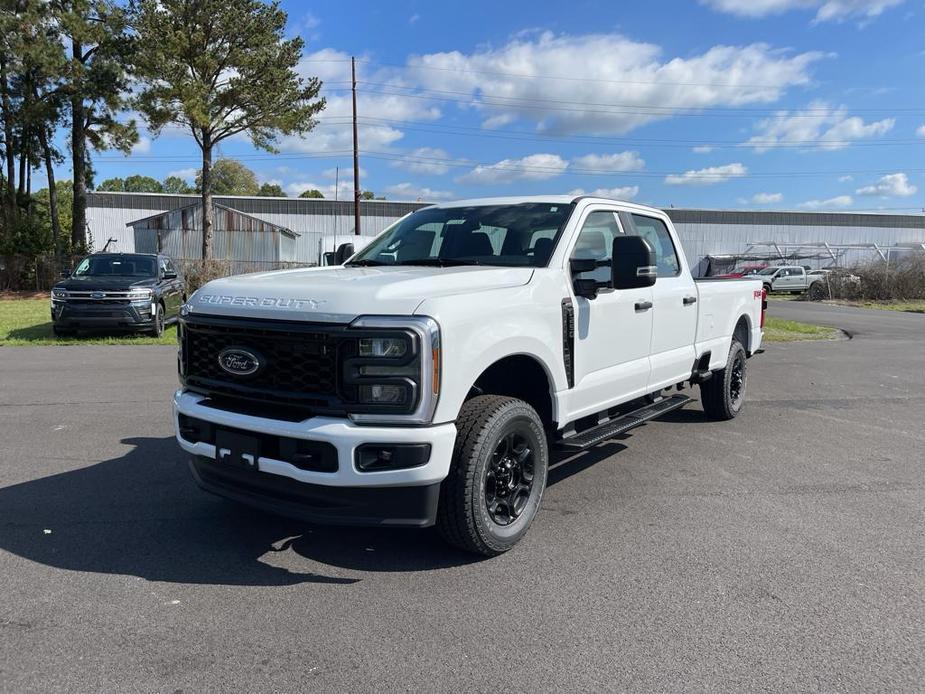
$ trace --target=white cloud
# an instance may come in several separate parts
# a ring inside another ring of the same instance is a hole
[[[722,166],[708,167],[703,169],[686,171],[682,174],[671,174],[666,177],[665,183],[669,185],[685,185],[706,186],[724,182],[733,178],[741,177],[747,174],[747,167],[740,163],[732,163]]]
[[[348,181],[341,179],[337,186],[337,195],[335,195],[335,186],[333,182],[329,183],[318,183],[307,180],[299,180],[291,182],[284,186],[285,192],[292,197],[297,197],[307,190],[316,189],[320,191],[326,199],[330,199],[353,200],[353,183],[352,178]]]
[[[909,197],[915,195],[918,190],[917,186],[910,183],[906,174],[902,172],[886,175],[882,177],[874,184],[862,187],[856,190],[856,195],[867,196],[896,197]]]
[[[194,180],[199,171],[199,167],[190,167],[187,168],[171,171],[167,174],[168,177],[175,176],[188,181]]]
[[[921,125],[916,131],[916,134],[918,137],[925,138],[925,124]]]
[[[135,144],[131,147],[131,154],[146,154],[150,152],[152,144],[152,138],[142,135]]]
[[[701,154],[711,153],[714,149],[714,147],[709,145],[699,145],[701,146],[696,146],[692,148],[692,152],[696,153]]]
[[[890,118],[866,124],[859,116],[849,116],[845,106],[835,107],[821,101],[814,101],[805,109],[794,111],[780,111],[775,116],[760,121],[757,126],[759,134],[750,138],[746,144],[751,145],[759,152],[782,146],[799,147],[804,146],[808,148],[816,146],[829,150],[836,150],[849,146],[852,141],[880,136],[890,131],[895,123],[895,119]]]
[[[598,188],[590,192],[586,192],[585,190],[580,188],[570,191],[567,195],[576,196],[587,195],[606,198],[622,200],[632,200],[639,194],[639,186],[623,186],[625,187],[607,188]]]
[[[838,181],[842,183],[849,182],[853,181],[854,179],[852,175],[843,175],[838,178]]]
[[[768,193],[763,192],[754,194],[750,199],[746,201],[752,204],[761,205],[775,204],[781,202],[784,196],[780,193]]]
[[[410,57],[405,75],[424,88],[461,92],[459,109],[475,108],[485,117],[483,127],[496,127],[518,120],[533,123],[539,131],[558,135],[577,134],[624,134],[649,122],[671,117],[677,110],[776,102],[788,88],[810,83],[809,67],[824,56],[819,52],[792,54],[760,43],[743,46],[714,46],[702,54],[682,57],[663,56],[659,45],[634,41],[619,34],[557,35],[551,32],[530,32],[516,36],[503,46],[481,48],[470,54],[453,51]]]
[[[427,187],[418,186],[409,182],[398,183],[385,188],[385,193],[402,200],[434,201],[450,199],[454,197],[453,193],[449,191],[434,190]]]
[[[413,25],[419,21],[420,19],[420,14],[416,13],[414,13],[409,17],[408,22],[409,24]]]
[[[431,175],[443,175],[449,171],[450,165],[446,162],[451,156],[444,150],[439,148],[421,147],[413,150],[407,154],[407,159],[398,160],[392,163],[393,167],[401,168],[415,173]]]
[[[625,151],[620,153],[606,154],[590,154],[574,158],[571,164],[576,168],[596,171],[617,172],[639,171],[645,168],[645,161],[640,157],[638,152],[632,151]]]
[[[849,207],[853,204],[853,200],[851,196],[847,195],[843,195],[824,200],[813,199],[800,204],[799,207],[812,210],[843,208]]]
[[[277,147],[283,152],[311,153],[350,152],[353,145],[352,124],[352,97],[346,90],[350,76],[349,54],[331,49],[324,49],[303,57],[296,69],[304,77],[318,76],[323,82],[322,94],[326,99],[326,107],[319,115],[319,123],[315,129],[303,136],[294,135],[281,137]],[[428,100],[399,94],[384,94],[360,89],[357,98],[357,112],[361,119],[358,127],[360,148],[367,151],[387,150],[404,136],[403,131],[393,123],[384,121],[402,121],[407,120],[430,121],[440,118],[441,110]],[[357,79],[388,85],[387,91],[404,91],[415,86],[402,77],[396,76],[394,70],[383,69],[369,72],[369,62],[362,58],[357,63]]]
[[[458,183],[479,184],[506,183],[520,180],[545,180],[560,175],[569,166],[568,162],[558,155],[554,154],[541,153],[527,156],[520,159],[506,159],[490,165],[479,165],[464,175],[456,179]]]
[[[701,3],[709,6],[718,11],[750,18],[758,18],[794,10],[816,10],[815,22],[837,21],[841,22],[851,18],[873,19],[888,9],[901,5],[906,0],[701,0]]]

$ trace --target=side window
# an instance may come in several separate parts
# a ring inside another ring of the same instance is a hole
[[[166,269],[171,272],[173,272],[179,275],[175,265],[174,264],[171,259],[168,258],[166,261]]]
[[[609,261],[611,257],[613,239],[621,233],[615,214],[610,211],[594,211],[589,214],[580,231],[574,248],[572,252],[572,258],[579,259],[594,259],[600,261]],[[603,266],[591,271],[575,275],[583,279],[592,279],[604,283],[609,282],[611,278],[611,271],[609,267]]]
[[[160,272],[161,277],[170,270],[169,262],[167,258],[159,258]]]
[[[667,227],[661,220],[632,213],[631,217],[637,234],[649,242],[655,252],[658,271],[658,277],[674,277],[680,273],[680,265],[678,255]]]

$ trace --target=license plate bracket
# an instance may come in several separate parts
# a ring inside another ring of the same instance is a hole
[[[260,453],[260,442],[258,437],[224,429],[216,429],[216,462],[243,468],[254,471],[258,471],[258,460]]]

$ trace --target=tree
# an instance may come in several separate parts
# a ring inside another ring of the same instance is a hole
[[[162,184],[157,180],[151,177],[142,175],[133,175],[125,178],[125,186],[124,190],[127,192],[136,192],[159,193],[163,191]]]
[[[191,194],[194,192],[194,188],[181,178],[177,176],[169,176],[164,179],[162,186],[164,193],[179,194]]]
[[[54,143],[54,134],[62,118],[63,100],[61,85],[66,59],[53,4],[39,0],[19,0],[0,4],[0,116],[2,123],[3,158],[7,174],[0,186],[3,190],[2,218],[8,222],[10,229],[17,227],[22,212],[29,218],[21,229],[33,229],[40,223],[50,227],[54,249],[59,249],[60,229],[54,170],[54,165],[64,159]],[[32,171],[43,164],[50,185],[49,210],[40,221],[32,218],[36,211],[31,189]],[[19,157],[18,184],[16,178],[15,161]]]
[[[374,192],[366,190],[361,192],[360,197],[361,200],[386,200],[385,196],[376,196]]]
[[[259,190],[256,174],[237,160],[224,158],[216,161],[211,169],[212,181],[212,193],[218,195],[243,195],[254,196],[258,194]],[[204,190],[203,179],[203,169],[200,169],[196,177],[196,185],[198,190]]]
[[[266,4],[257,0],[137,0],[134,5],[139,43],[135,61],[144,86],[137,102],[152,131],[158,133],[167,123],[177,123],[189,129],[202,153],[201,185],[203,209],[203,260],[212,258],[214,174],[211,167],[214,145],[237,134],[246,133],[255,147],[273,152],[278,135],[305,134],[315,126],[314,116],[325,106],[318,94],[321,84],[317,78],[302,79],[296,71],[304,43],[300,38],[284,39],[287,15],[276,3]]]
[[[97,186],[96,190],[107,192],[120,192],[125,191],[125,180],[118,177],[106,179]]]
[[[272,183],[268,183],[264,182],[260,187],[257,194],[258,196],[267,197],[287,197],[286,193],[280,185]]]
[[[114,148],[129,154],[138,137],[134,119],[123,123],[117,118],[126,105],[125,96],[131,86],[127,66],[135,44],[128,34],[128,13],[112,0],[55,0],[51,3],[62,38],[70,50],[62,90],[67,96],[70,108],[70,139],[73,176],[72,242],[75,251],[85,247],[87,238],[86,217],[87,191],[92,182],[92,168],[88,154],[88,146],[97,151]]]
[[[324,195],[319,190],[315,189],[308,189],[299,195],[300,198],[304,198],[323,199]]]

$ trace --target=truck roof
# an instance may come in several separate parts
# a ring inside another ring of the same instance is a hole
[[[571,204],[580,200],[587,200],[608,203],[618,203],[641,210],[663,214],[665,213],[659,209],[627,201],[588,195],[539,195],[535,196],[517,196],[482,198],[450,201],[435,204],[430,207],[439,208],[468,207],[494,205],[512,205],[528,203],[543,203],[565,205]]]

